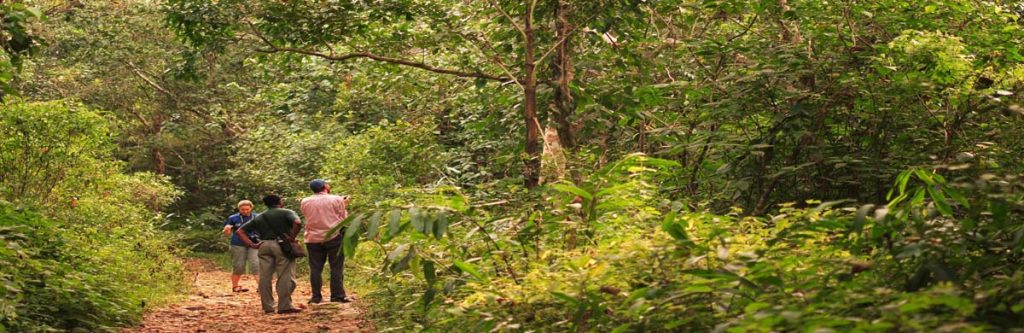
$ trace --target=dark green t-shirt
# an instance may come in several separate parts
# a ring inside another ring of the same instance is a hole
[[[241,229],[247,232],[254,231],[259,232],[261,240],[272,240],[281,235],[286,235],[290,234],[294,221],[299,219],[296,213],[292,210],[280,208],[272,208],[260,214],[251,221],[243,225]]]

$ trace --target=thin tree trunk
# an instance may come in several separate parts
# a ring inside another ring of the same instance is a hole
[[[524,71],[525,77],[522,83],[524,92],[524,114],[526,129],[526,137],[525,148],[527,155],[523,171],[525,187],[534,189],[539,183],[539,175],[541,158],[540,133],[540,123],[537,117],[537,91],[536,68],[534,56],[536,45],[532,19],[533,8],[531,6],[524,15],[525,48],[524,63]]]
[[[555,109],[553,113],[554,119],[563,148],[571,150],[575,147],[576,141],[569,119],[574,114],[576,105],[571,94],[570,85],[574,77],[574,65],[571,58],[572,45],[571,40],[572,27],[568,18],[569,4],[563,0],[557,0],[555,28],[556,35],[555,40],[560,42],[557,46],[557,52],[553,63],[554,76],[557,80],[553,95]]]
[[[153,167],[156,174],[161,175],[165,174],[165,159],[159,147],[154,146],[151,151],[154,165]]]

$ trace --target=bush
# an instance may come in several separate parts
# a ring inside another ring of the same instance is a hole
[[[27,200],[51,205],[57,201],[69,201],[70,197],[58,198],[54,190],[60,186],[67,192],[75,192],[88,189],[90,180],[101,179],[110,171],[112,162],[107,162],[113,147],[108,138],[109,131],[106,127],[107,121],[97,113],[78,104],[60,101],[25,103],[6,103],[1,106],[4,110],[0,115],[0,149],[0,197],[15,202]]]
[[[26,332],[83,329],[95,331],[129,324],[138,320],[147,306],[157,305],[186,288],[183,269],[175,256],[181,253],[175,246],[174,236],[158,229],[165,221],[160,210],[182,194],[166,177],[147,173],[125,174],[120,163],[111,161],[112,144],[106,139],[109,135],[103,116],[72,103],[60,102],[12,103],[5,106],[17,112],[4,112],[0,118],[0,130],[14,134],[0,138],[0,182],[5,190],[0,193],[0,239],[5,245],[0,251],[0,284],[0,331]]]
[[[169,295],[179,292],[184,288],[183,271],[175,256],[176,252],[160,239],[164,234],[135,227],[120,227],[104,228],[72,226],[5,203],[0,205],[0,238],[6,246],[0,249],[0,281],[6,287],[0,290],[0,329],[16,332],[41,332],[53,329],[68,330],[79,328],[94,330],[127,325],[139,319],[147,306],[157,305]]]
[[[437,190],[437,196],[422,196],[414,207],[358,214],[347,222],[346,253],[356,255],[358,280],[370,282],[376,288],[365,295],[381,328],[436,331],[705,331],[750,332],[799,331],[988,331],[1018,327],[1024,308],[1021,217],[1024,195],[1018,175],[1003,175],[993,170],[946,171],[961,181],[950,182],[927,167],[900,173],[887,206],[857,206],[845,201],[789,203],[768,216],[746,216],[738,209],[722,214],[666,200],[654,187],[677,166],[671,162],[633,155],[594,174],[583,184],[551,184],[542,196],[523,194],[508,207],[469,202],[459,192]],[[993,259],[978,253],[1001,253]],[[375,243],[359,248],[359,242]]]

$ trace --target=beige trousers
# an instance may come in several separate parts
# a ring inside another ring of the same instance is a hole
[[[283,254],[278,244],[273,240],[266,240],[261,243],[258,253],[259,261],[259,282],[258,287],[262,308],[265,313],[269,313],[274,312],[274,299],[272,287],[272,277],[276,274],[277,278],[276,285],[277,298],[277,311],[293,309],[291,296],[296,287],[296,283],[294,279],[295,260],[287,257]]]

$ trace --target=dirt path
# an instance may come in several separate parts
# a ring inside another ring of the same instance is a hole
[[[373,330],[368,322],[363,321],[363,311],[359,306],[359,301],[344,304],[332,303],[325,303],[318,305],[305,305],[311,293],[306,279],[298,280],[298,286],[292,298],[296,306],[306,306],[302,313],[288,315],[264,314],[261,309],[255,280],[248,277],[243,278],[241,285],[251,291],[233,294],[230,289],[230,273],[217,269],[213,263],[205,260],[190,260],[187,264],[194,275],[194,289],[185,301],[158,309],[148,313],[140,326],[122,330],[123,333],[192,332],[315,332],[319,333],[334,332],[368,332]]]

